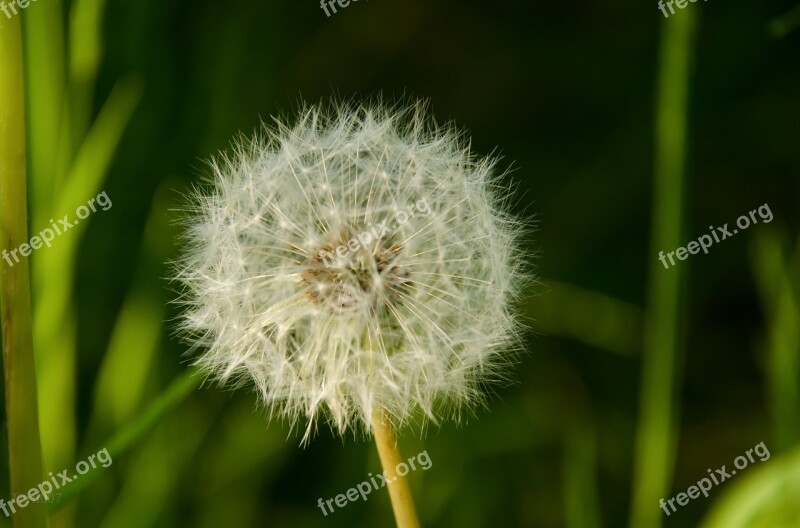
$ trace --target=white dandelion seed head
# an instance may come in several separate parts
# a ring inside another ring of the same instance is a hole
[[[423,103],[403,109],[374,105],[335,105],[331,111],[308,107],[293,127],[280,123],[255,139],[238,141],[234,153],[212,161],[213,185],[211,192],[197,192],[187,233],[187,251],[177,266],[176,278],[185,286],[182,299],[186,306],[180,329],[203,351],[196,362],[223,383],[253,384],[271,415],[286,417],[293,425],[304,424],[306,440],[323,417],[337,433],[361,429],[369,433],[372,413],[382,411],[399,427],[420,416],[434,421],[481,401],[483,383],[499,379],[519,336],[519,324],[508,309],[524,278],[518,241],[522,225],[504,211],[510,195],[493,179],[495,160],[474,158],[457,130],[429,125]]]

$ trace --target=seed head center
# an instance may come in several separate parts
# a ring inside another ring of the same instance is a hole
[[[399,304],[405,291],[410,283],[407,270],[403,269],[401,258],[403,248],[388,238],[376,240],[364,245],[353,242],[359,240],[352,235],[353,229],[347,229],[334,241],[326,243],[312,252],[303,263],[304,269],[301,273],[301,279],[308,285],[307,294],[315,304],[323,305],[330,313],[345,313],[357,311],[361,309],[375,310],[386,304]]]

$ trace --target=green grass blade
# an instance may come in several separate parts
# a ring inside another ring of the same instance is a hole
[[[536,331],[549,335],[568,337],[589,346],[625,356],[634,356],[640,347],[643,322],[642,310],[638,307],[600,292],[589,290],[573,285],[555,281],[541,280],[548,288],[545,294],[527,297],[521,308],[532,320],[531,325]]]
[[[59,179],[54,175],[64,170],[59,165],[58,154],[60,148],[62,125],[60,119],[65,114],[66,90],[66,79],[63,20],[62,13],[63,6],[61,0],[51,0],[37,5],[36,9],[27,10],[23,19],[25,28],[25,47],[27,72],[27,94],[29,133],[30,189],[32,208],[33,225],[41,225],[47,222],[52,202],[53,181]]]
[[[775,452],[782,452],[796,445],[800,439],[800,330],[797,325],[800,320],[800,309],[796,295],[798,288],[790,271],[797,268],[800,245],[796,252],[794,266],[784,258],[779,237],[771,231],[764,230],[762,235],[756,239],[751,254],[762,304],[767,319],[768,337],[767,384],[769,402],[773,420],[774,438],[771,444]]]
[[[5,262],[0,262],[0,315],[2,319],[3,361],[5,381],[5,396],[12,493],[26,493],[44,479],[39,432],[35,365],[33,347],[29,269],[27,262],[23,261],[11,267]],[[0,127],[0,249],[11,251],[28,241],[27,216],[26,138],[21,24],[20,17],[10,19],[0,18]],[[11,514],[15,528],[45,528],[47,524],[47,511],[43,502],[35,502]]]
[[[182,374],[157,398],[147,408],[136,420],[128,425],[113,436],[95,451],[106,448],[114,461],[124,454],[157,425],[165,415],[175,408],[199,387],[203,378],[196,368],[191,368]],[[73,498],[85,490],[102,472],[95,471],[85,474],[65,489],[59,502],[51,506],[52,512],[66,505]]]
[[[116,84],[95,122],[89,131],[77,155],[57,205],[57,211],[74,211],[75,207],[97,194],[100,190],[101,185],[123,133],[129,122],[141,95],[141,87],[135,79],[123,79]]]
[[[683,278],[687,265],[683,263],[665,270],[657,258],[658,251],[670,251],[681,245],[684,176],[686,160],[687,113],[690,73],[696,10],[686,9],[662,23],[656,115],[656,133],[653,202],[653,221],[649,256],[651,264],[648,289],[648,312],[646,316],[641,383],[640,411],[636,442],[630,527],[635,528],[657,528],[662,525],[662,513],[657,502],[669,492],[675,458],[677,413],[675,399],[678,383],[678,353],[682,346],[682,300]]]

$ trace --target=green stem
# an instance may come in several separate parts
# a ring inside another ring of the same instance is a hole
[[[34,205],[31,212],[32,226],[45,225],[53,208],[53,183],[57,174],[64,174],[63,165],[56,154],[61,149],[62,119],[66,94],[65,85],[65,66],[63,20],[63,6],[61,0],[48,0],[37,5],[36,9],[26,11],[23,21],[26,63],[32,65],[27,72],[28,127],[32,140],[28,146],[30,201]]]
[[[768,330],[767,339],[768,353],[766,367],[768,398],[774,430],[774,436],[770,447],[773,453],[784,453],[797,444],[800,439],[800,344],[800,331],[797,323],[800,318],[800,304],[795,294],[799,291],[795,283],[800,262],[800,242],[792,257],[784,257],[780,238],[774,232],[764,229],[753,245],[752,258]]]
[[[198,388],[202,380],[202,376],[196,368],[191,368],[174,380],[171,384],[139,417],[108,440],[98,450],[107,449],[113,460],[125,453],[158,424],[164,416],[176,407]],[[82,476],[63,490],[59,502],[52,505],[51,511],[56,511],[88,487],[103,472],[93,471]]]
[[[677,411],[675,400],[679,385],[679,352],[683,345],[682,302],[683,279],[687,264],[676,260],[677,264],[666,270],[657,257],[660,251],[669,252],[682,245],[684,177],[686,161],[687,112],[691,63],[696,9],[687,9],[663,22],[660,47],[656,126],[652,229],[651,240],[653,244],[649,257],[651,265],[648,288],[648,312],[646,317],[641,382],[640,412],[636,442],[630,527],[635,528],[659,528],[666,514],[659,508],[659,499],[669,497],[676,450]]]
[[[2,320],[3,353],[11,493],[22,494],[35,487],[44,479],[39,431],[35,364],[33,348],[29,271],[28,263],[24,256],[17,264],[9,254],[28,241],[27,226],[27,199],[23,65],[20,16],[9,19],[0,16],[0,248],[14,265],[4,260],[0,262],[0,316]],[[16,528],[47,528],[47,510],[44,501],[36,501],[9,512]]]

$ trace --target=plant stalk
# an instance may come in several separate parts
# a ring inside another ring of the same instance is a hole
[[[373,415],[373,426],[376,445],[384,472],[396,523],[398,528],[420,528],[407,477],[397,474],[396,467],[402,462],[394,432],[383,412],[378,412]]]
[[[18,262],[11,256],[20,254],[19,246],[28,243],[27,222],[26,139],[22,44],[20,15],[9,19],[0,16],[0,248],[3,258],[0,262],[0,312],[2,331],[10,478],[10,491],[19,497],[38,485],[44,478],[39,430],[35,364],[33,349],[29,264],[25,256],[20,256]],[[9,504],[5,505],[15,528],[47,528],[47,505],[41,498],[20,508],[19,501],[13,509]]]
[[[666,270],[657,257],[660,251],[669,251],[682,244],[685,175],[687,158],[688,107],[697,10],[687,9],[662,24],[660,46],[658,88],[657,86],[653,204],[648,299],[642,361],[640,406],[634,460],[633,491],[630,528],[660,528],[666,516],[659,507],[659,500],[670,496],[677,445],[677,431],[679,408],[676,402],[681,380],[684,339],[684,281],[687,264],[680,263]]]

